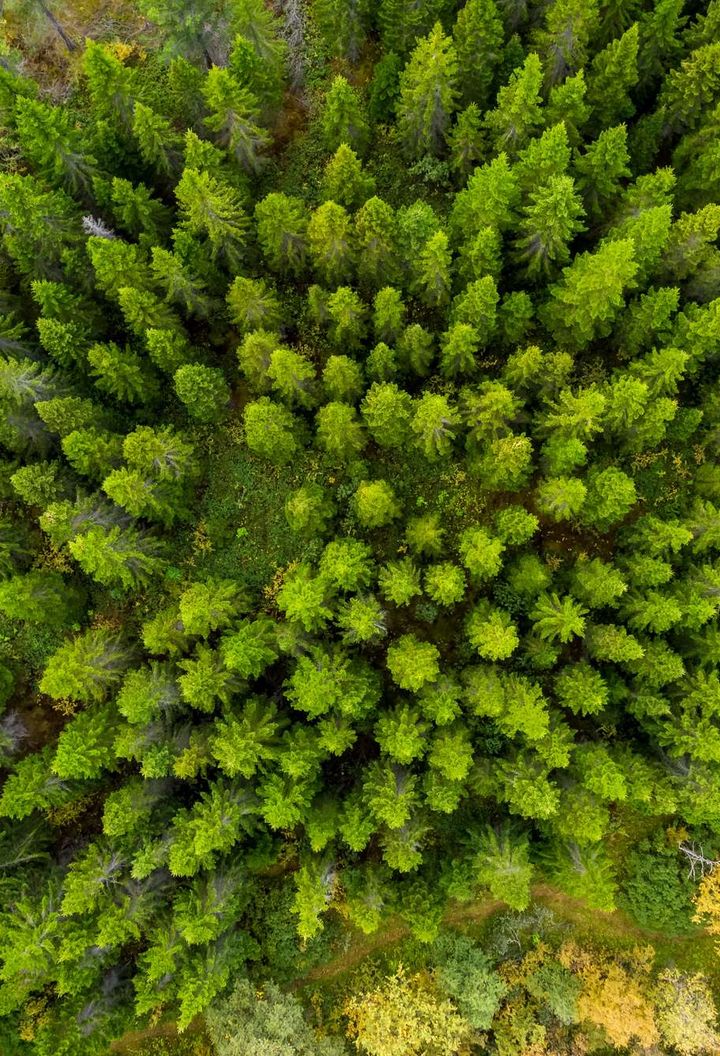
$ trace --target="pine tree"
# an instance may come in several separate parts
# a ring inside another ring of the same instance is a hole
[[[439,231],[429,239],[423,248],[415,270],[414,287],[422,301],[430,307],[440,307],[448,303],[450,297],[451,281],[451,255],[448,245],[448,238],[444,231]]]
[[[386,656],[387,665],[393,680],[400,688],[416,692],[426,684],[434,682],[439,674],[439,653],[436,647],[430,643],[421,641],[411,634],[406,634],[399,638],[389,646]]]
[[[332,82],[325,98],[322,123],[325,146],[328,151],[335,152],[344,143],[359,154],[363,153],[367,144],[369,133],[367,121],[359,95],[344,77],[338,75]]]
[[[414,323],[405,328],[398,342],[398,351],[401,363],[408,369],[421,376],[429,375],[431,365],[434,358],[434,335],[420,324]]]
[[[0,176],[0,226],[4,249],[20,272],[30,280],[58,278],[59,263],[62,253],[81,237],[76,207],[62,191],[47,191],[32,177],[2,172]]]
[[[335,511],[334,504],[323,488],[316,484],[308,484],[291,493],[285,503],[285,514],[287,522],[293,531],[310,536],[324,534]]]
[[[121,638],[106,631],[95,631],[86,632],[66,642],[51,656],[41,679],[41,690],[55,699],[71,698],[81,702],[102,701],[113,687],[117,685],[132,658],[131,650]]]
[[[399,79],[404,64],[402,58],[392,50],[383,54],[379,61],[375,63],[369,91],[368,112],[371,122],[376,125],[390,122],[394,114],[399,91]]]
[[[238,83],[227,69],[212,67],[207,76],[203,93],[210,115],[205,118],[205,124],[215,134],[218,143],[226,149],[241,168],[251,173],[259,171],[261,164],[260,154],[269,142],[269,136],[259,123],[259,113],[255,97]]]
[[[354,253],[352,243],[352,230],[349,216],[342,206],[333,201],[328,201],[316,209],[310,219],[307,230],[310,255],[321,282],[331,288],[348,281],[352,276],[354,261]]]
[[[378,19],[384,52],[395,52],[401,56],[407,56],[415,44],[418,38],[429,32],[443,12],[443,0],[380,0]]]
[[[245,88],[258,100],[265,114],[272,114],[278,107],[281,101],[285,78],[288,47],[282,36],[282,23],[263,4],[242,2],[235,25],[238,30],[229,56],[229,69],[238,84]]]
[[[660,115],[673,132],[696,128],[702,114],[716,101],[720,84],[720,77],[718,73],[718,57],[720,53],[720,41],[710,41],[696,48],[682,61],[679,67],[671,71],[665,80],[659,99]]]
[[[422,592],[419,570],[410,559],[406,558],[400,561],[390,563],[379,570],[379,585],[382,595],[395,606],[404,606],[409,604],[413,597],[421,596]]]
[[[546,184],[530,194],[530,203],[524,208],[524,215],[518,226],[519,234],[515,242],[518,258],[524,263],[528,277],[546,276],[570,260],[569,244],[576,233],[583,230],[582,218],[584,211],[570,176],[553,176]]]
[[[440,155],[444,153],[452,115],[457,105],[457,92],[456,88],[458,72],[457,58],[452,41],[444,35],[440,22],[436,23],[428,36],[420,41],[414,50],[400,78],[400,98],[397,109],[398,125],[407,153],[412,157],[419,158],[426,154]]]
[[[365,335],[366,321],[366,308],[356,291],[344,286],[339,288],[327,298],[327,311],[330,323],[331,338],[338,347],[345,347],[352,350],[360,346]]]
[[[590,115],[590,108],[585,100],[587,88],[583,68],[578,73],[551,88],[544,112],[546,126],[550,128],[561,121],[564,125],[569,140],[573,147],[578,147],[582,139],[582,131]]]
[[[211,304],[204,280],[194,275],[179,256],[159,246],[153,246],[151,266],[155,281],[164,290],[166,301],[179,307],[185,314],[205,318],[209,315]]]
[[[158,390],[157,378],[140,357],[127,348],[122,350],[112,342],[107,344],[96,344],[88,350],[88,363],[98,389],[124,402],[141,404],[152,401],[156,397]]]
[[[584,196],[586,207],[589,213],[596,218],[603,215],[610,203],[619,196],[621,179],[631,175],[628,168],[629,156],[627,150],[627,130],[623,124],[603,131],[596,140],[589,144],[584,154],[576,159],[575,166],[580,177],[579,186]]]
[[[664,75],[665,71],[674,67],[674,60],[679,53],[682,46],[680,42],[680,32],[686,21],[686,16],[682,15],[683,4],[678,0],[656,0],[652,10],[644,13],[639,22],[638,67],[641,92],[647,95],[658,79]]]
[[[272,388],[288,405],[297,404],[302,407],[311,408],[317,404],[317,388],[315,366],[303,355],[293,350],[280,347],[271,353],[267,374]]]
[[[373,383],[367,391],[361,406],[362,417],[372,437],[380,445],[386,447],[402,447],[407,441],[410,434],[410,425],[412,410],[411,396],[392,383]]]
[[[68,461],[75,471],[98,482],[105,478],[112,470],[118,468],[122,459],[122,440],[120,436],[101,432],[92,428],[86,429],[73,429],[62,438],[62,450]]]
[[[159,574],[165,566],[162,547],[156,538],[146,532],[129,527],[95,525],[71,540],[68,545],[70,552],[83,570],[99,583],[109,586],[119,586],[127,590],[146,584],[153,577]]]
[[[354,493],[353,502],[356,515],[361,525],[366,528],[376,528],[384,526],[400,515],[401,509],[395,497],[392,487],[385,480],[373,481],[363,480]]]
[[[256,329],[247,333],[237,351],[238,361],[241,371],[253,393],[261,393],[269,391],[270,386],[267,374],[271,354],[281,343],[279,334],[261,329]]]
[[[355,216],[355,247],[357,255],[358,276],[362,284],[377,288],[393,283],[397,277],[399,268],[398,251],[398,235],[396,219],[392,208],[380,198],[373,197],[364,204]]]
[[[467,323],[460,322],[453,325],[441,336],[441,343],[440,364],[442,373],[449,377],[455,377],[461,374],[473,374],[477,368],[476,354],[479,350],[480,343],[478,334],[474,327]]]
[[[486,114],[485,125],[496,152],[506,151],[512,156],[525,145],[530,137],[542,123],[541,100],[542,72],[539,57],[532,52],[526,59],[523,65],[513,72],[507,84],[499,90],[495,108]]]
[[[182,136],[174,131],[170,122],[151,108],[138,101],[134,106],[132,131],[138,145],[138,149],[144,162],[154,170],[160,177],[169,180],[179,172],[182,146]]]
[[[634,107],[629,94],[638,82],[638,47],[639,31],[637,23],[628,29],[621,37],[596,54],[590,68],[587,84],[587,102],[592,108],[592,125],[597,130],[612,126],[632,116]]]
[[[374,178],[363,171],[362,163],[353,149],[346,143],[341,143],[325,167],[323,182],[323,196],[326,200],[338,203],[348,209],[353,209],[359,207],[374,194],[375,184]]]
[[[275,331],[281,324],[282,310],[276,293],[265,280],[247,278],[243,276],[237,276],[229,287],[226,298],[232,321],[244,334],[249,334],[257,330],[263,330],[269,333]]]
[[[332,459],[341,462],[346,462],[358,457],[366,442],[366,435],[354,409],[346,403],[332,402],[322,407],[317,414],[317,439],[319,444]]]
[[[460,415],[445,396],[426,392],[417,402],[411,425],[416,444],[427,458],[434,459],[449,455],[460,423]]]
[[[447,141],[451,156],[451,165],[462,183],[479,162],[483,154],[482,114],[475,102],[471,104],[459,113],[455,124],[448,134]]]
[[[450,217],[450,233],[456,245],[465,242],[488,226],[502,232],[510,225],[513,217],[513,210],[519,196],[516,176],[509,165],[507,155],[503,153],[492,161],[476,169],[468,181],[467,187],[456,195]]]
[[[166,53],[171,56],[179,55],[194,63],[208,67],[225,62],[227,58],[224,42],[235,17],[237,5],[228,0],[213,2],[205,0],[142,0],[143,13],[161,29]]]
[[[218,421],[225,413],[231,393],[221,370],[198,364],[187,364],[182,366],[175,372],[174,379],[175,392],[193,418],[206,422]]]
[[[389,285],[379,290],[374,299],[373,306],[373,328],[376,339],[380,341],[395,344],[401,336],[405,328],[406,307],[399,290]]]
[[[256,401],[246,404],[244,412],[245,439],[251,451],[274,462],[281,464],[290,460],[299,448],[297,435],[298,423],[294,415],[285,408],[273,402],[268,397],[263,397]]]
[[[588,45],[599,23],[597,0],[586,3],[581,0],[555,0],[547,9],[545,17],[545,28],[536,32],[536,41],[544,61],[546,83],[548,87],[559,85],[569,76],[574,75],[587,64]]]
[[[237,270],[243,255],[249,223],[243,207],[242,198],[235,188],[208,173],[186,168],[175,190],[180,208],[180,214],[184,225],[191,234],[206,236],[214,258],[223,260],[233,272]]]
[[[308,220],[304,206],[300,200],[275,191],[256,204],[255,213],[257,224],[258,238],[266,260],[272,269],[279,272],[299,273],[304,267],[307,249],[307,240],[306,236]]]
[[[74,128],[69,113],[59,107],[52,107],[37,100],[25,97],[19,97],[16,108],[16,122],[17,134],[24,153],[39,173],[51,183],[66,189],[69,193],[86,199],[91,192],[96,161],[87,151],[81,137]]]
[[[362,368],[356,361],[346,356],[332,355],[327,361],[322,373],[323,388],[330,401],[356,403],[362,395],[365,387]]]
[[[463,292],[456,297],[453,303],[451,317],[453,323],[466,323],[473,327],[477,333],[480,344],[484,346],[489,340],[496,326],[496,310],[499,297],[495,283],[491,276],[486,276],[468,284]]]
[[[568,131],[564,122],[560,121],[546,128],[539,137],[532,140],[520,154],[514,169],[525,197],[552,178],[566,174],[571,160],[571,151],[568,139]]]
[[[550,288],[552,299],[548,308],[548,320],[557,339],[567,343],[569,347],[581,349],[598,336],[606,336],[618,311],[624,304],[624,293],[632,284],[637,271],[637,265],[634,260],[634,244],[629,239],[607,243],[594,253],[585,253],[576,257],[571,265],[564,269],[562,281]]]
[[[123,132],[129,132],[132,126],[133,113],[137,88],[137,72],[125,65],[110,46],[88,40],[83,55],[83,70],[94,112],[98,116],[117,123]]]
[[[318,0],[314,8],[314,13],[325,43],[335,56],[345,57],[354,64],[358,61],[362,45],[369,27],[372,9],[367,0]]]
[[[504,41],[504,29],[494,0],[468,0],[458,13],[453,32],[453,36],[458,59],[459,82],[463,105],[474,103],[486,110],[489,100],[490,90],[493,83],[495,68],[498,64]]]

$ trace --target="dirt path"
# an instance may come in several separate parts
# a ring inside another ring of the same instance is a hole
[[[720,959],[715,955],[713,937],[702,931],[670,937],[662,933],[639,927],[621,910],[606,912],[588,909],[587,905],[546,884],[539,884],[532,887],[533,901],[552,910],[560,922],[567,922],[582,935],[586,934],[589,941],[619,943],[624,945],[651,944],[659,951],[663,960],[676,962],[682,968],[712,975],[715,987],[720,990]],[[409,927],[396,916],[390,919],[378,933],[366,936],[355,930],[348,933],[348,947],[326,964],[315,967],[294,982],[292,989],[299,990],[314,984],[332,981],[358,965],[369,956],[393,946],[410,936]],[[478,924],[506,908],[505,902],[490,899],[464,904],[455,904],[449,908],[443,919],[446,925]],[[165,1023],[151,1029],[128,1034],[111,1045],[111,1053],[131,1055],[143,1040],[153,1037],[170,1041],[178,1037],[173,1023]],[[195,1036],[197,1047],[192,1053],[204,1056],[208,1051],[203,1045],[202,1019],[198,1016],[187,1033]]]
[[[704,932],[669,937],[662,933],[639,927],[621,910],[606,912],[588,909],[587,905],[546,884],[539,884],[532,887],[533,901],[550,908],[560,920],[571,924],[581,932],[585,931],[597,941],[619,941],[625,944],[652,944],[676,952],[678,962],[688,961],[691,968],[699,948],[709,953],[712,961],[713,947],[712,937]],[[382,930],[370,936],[353,933],[347,949],[328,963],[312,969],[295,982],[293,989],[300,989],[313,983],[336,978],[361,963],[366,957],[392,946],[409,937],[410,929],[398,918],[392,918]],[[447,911],[443,919],[445,924],[453,925],[479,923],[507,907],[503,901],[485,900],[466,904],[456,904]]]

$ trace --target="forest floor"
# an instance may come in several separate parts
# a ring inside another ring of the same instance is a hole
[[[539,884],[532,888],[533,903],[549,908],[560,923],[569,926],[577,938],[617,947],[641,945],[653,945],[662,963],[673,963],[686,970],[705,972],[715,987],[720,987],[720,968],[712,936],[700,928],[688,934],[672,935],[640,927],[622,910],[607,912],[589,909],[583,901],[571,897],[549,885]],[[368,957],[396,945],[409,937],[409,928],[400,919],[390,922],[379,932],[368,937],[356,932],[346,950],[325,964],[314,967],[296,982],[296,988],[300,989],[310,984],[333,979],[352,969]],[[505,903],[493,899],[453,906],[445,915],[444,924],[471,932],[505,908]]]
[[[569,896],[546,883],[533,886],[533,905],[550,909],[559,926],[567,927],[579,941],[596,942],[606,947],[625,948],[640,945],[653,945],[660,964],[675,965],[682,970],[704,972],[716,992],[720,992],[720,960],[717,956],[713,937],[701,928],[687,934],[671,935],[637,926],[623,910],[608,912],[590,910],[584,902]],[[410,938],[409,927],[396,917],[375,934],[367,936],[356,930],[347,931],[344,948],[326,963],[313,967],[295,982],[293,989],[302,990],[334,985],[368,959],[378,955],[391,953]],[[211,1056],[212,1050],[203,1031],[201,1020],[196,1020],[181,1038],[172,1024],[163,1023],[143,1031],[131,1032],[112,1044],[109,1056]],[[444,925],[471,933],[482,932],[494,916],[506,908],[505,903],[493,899],[452,906],[444,916]]]

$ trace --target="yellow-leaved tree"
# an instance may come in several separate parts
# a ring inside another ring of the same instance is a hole
[[[618,954],[594,950],[583,950],[572,943],[566,943],[560,951],[559,959],[562,964],[577,974],[582,986],[578,999],[578,1014],[580,1020],[601,1029],[611,1044],[618,1047],[627,1047],[634,1041],[647,1048],[659,1041],[659,1032],[650,995],[652,961],[655,953],[652,947],[636,948],[620,959]]]
[[[348,1020],[348,1035],[362,1052],[375,1056],[464,1056],[475,1033],[459,1013],[455,1005],[440,994],[430,978],[419,973],[407,977],[401,967],[374,989],[349,997],[344,1006],[344,1012]]]
[[[656,1018],[664,1041],[683,1056],[697,1056],[704,1053],[714,1053],[720,1050],[720,1036],[715,1028],[716,1010],[710,987],[702,974],[682,973],[675,968],[664,970],[659,976],[655,994]]]
[[[720,936],[720,867],[716,867],[703,876],[694,899],[696,910],[694,917],[695,921],[703,924],[708,932]]]

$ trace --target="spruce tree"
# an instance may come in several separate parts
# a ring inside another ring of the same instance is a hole
[[[453,37],[458,60],[458,72],[462,104],[467,105],[473,102],[483,109],[487,108],[491,88],[504,41],[504,28],[494,0],[469,0],[459,10],[453,31]]]
[[[430,33],[417,44],[400,78],[400,98],[397,109],[399,130],[408,154],[416,158],[429,154],[439,155],[444,153],[452,115],[457,105],[457,89],[458,69],[456,52],[452,41],[445,36],[440,23],[436,23]]]

